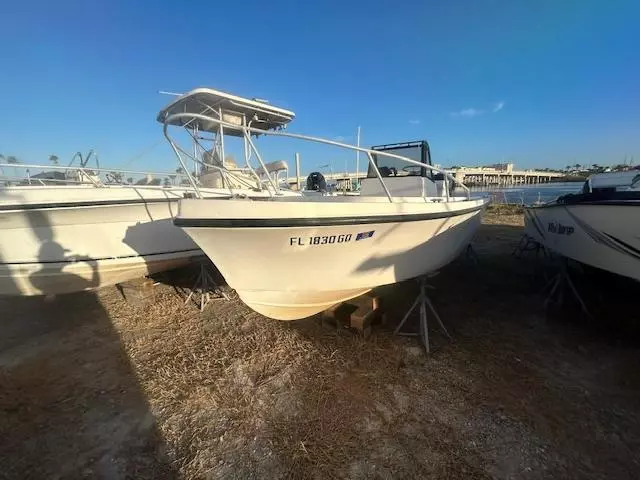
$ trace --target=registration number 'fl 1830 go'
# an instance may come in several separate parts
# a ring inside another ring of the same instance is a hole
[[[372,237],[375,231],[369,231],[367,232],[362,232],[355,234],[324,235],[316,236],[305,236],[291,237],[289,238],[290,246],[306,246],[338,244],[367,239]]]
[[[339,235],[311,236],[307,237],[290,237],[290,246],[322,245],[339,243],[343,243],[350,242],[353,236],[352,234],[341,234]]]

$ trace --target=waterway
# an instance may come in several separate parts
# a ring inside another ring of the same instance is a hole
[[[563,182],[561,183],[556,183],[525,185],[489,188],[485,187],[472,187],[471,191],[477,193],[484,193],[490,196],[493,203],[506,203],[527,205],[531,205],[540,202],[545,203],[554,200],[560,196],[573,193],[578,193],[582,188],[583,182]]]

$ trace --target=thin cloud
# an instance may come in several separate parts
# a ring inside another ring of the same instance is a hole
[[[449,113],[452,118],[471,118],[489,113],[489,114],[496,113],[503,109],[505,105],[505,101],[496,102],[490,110],[472,108],[472,107]]]
[[[409,124],[414,125],[418,125],[422,122],[420,120],[416,119],[412,119],[408,121]]]
[[[340,135],[332,137],[332,140],[338,142],[344,142],[349,140],[352,138],[349,136],[345,136]]]
[[[483,110],[481,110],[473,108],[468,108],[455,112],[451,112],[450,115],[455,118],[457,117],[470,118],[480,115],[484,114],[486,112]]]
[[[503,109],[505,105],[505,102],[503,101],[498,101],[494,106],[492,110],[493,113],[495,113]]]

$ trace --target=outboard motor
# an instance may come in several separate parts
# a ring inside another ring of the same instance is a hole
[[[327,190],[327,186],[326,181],[323,175],[319,172],[313,172],[307,177],[306,184],[306,188],[311,191],[326,192]]]

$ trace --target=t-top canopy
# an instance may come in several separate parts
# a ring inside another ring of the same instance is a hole
[[[169,116],[180,113],[202,114],[232,124],[241,126],[246,122],[249,126],[265,130],[281,128],[292,120],[295,116],[294,112],[279,108],[260,101],[243,98],[209,88],[198,88],[180,96],[158,113],[157,120],[164,124]],[[217,132],[219,128],[219,123],[182,116],[168,121],[173,125],[185,126],[188,122],[189,126],[197,127],[200,131]],[[227,135],[242,136],[242,130],[224,126],[224,132]]]

